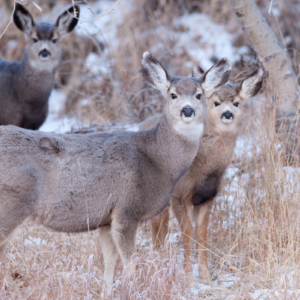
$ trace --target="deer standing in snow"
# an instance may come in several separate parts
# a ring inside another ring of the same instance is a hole
[[[208,104],[204,130],[199,149],[195,158],[188,172],[181,177],[174,190],[171,199],[171,206],[180,226],[183,238],[184,250],[184,265],[187,273],[192,276],[191,252],[194,235],[193,220],[195,223],[195,239],[198,249],[198,255],[199,277],[202,282],[208,284],[210,281],[207,259],[207,253],[206,244],[208,223],[213,201],[220,191],[223,175],[227,167],[230,163],[238,133],[243,119],[243,104],[245,100],[256,95],[262,86],[263,72],[261,69],[248,76],[239,86],[224,85],[206,95]],[[151,220],[152,230],[152,239],[157,250],[162,245],[168,232],[169,212],[169,208],[166,208],[162,213]],[[141,127],[141,130],[147,130],[154,127],[161,121],[161,115],[156,115],[146,120]],[[207,72],[203,75],[200,68],[196,67],[193,71],[193,76],[202,80],[206,81]]]
[[[166,104],[159,124],[151,130],[136,132],[109,132],[84,135],[63,135],[26,130],[13,126],[0,126],[0,253],[3,261],[6,246],[15,229],[28,217],[32,217],[39,223],[59,232],[80,232],[99,229],[105,267],[104,277],[110,294],[117,260],[119,255],[126,266],[136,250],[136,234],[139,223],[144,220],[150,219],[161,212],[168,204],[176,183],[189,168],[198,150],[204,126],[206,102],[202,95],[229,78],[230,63],[224,59],[215,64],[202,81],[198,78],[177,77],[170,75],[152,55],[145,52],[142,61],[142,70],[144,79],[161,91],[164,95]]]
[[[28,129],[37,130],[45,122],[48,112],[48,100],[54,84],[54,76],[61,58],[61,40],[64,35],[71,32],[77,24],[78,20],[72,16],[74,12],[72,7],[59,16],[55,25],[48,23],[35,23],[30,13],[20,4],[16,3],[15,11],[13,16],[14,22],[19,29],[24,32],[28,40],[21,62],[9,62],[0,59],[0,103],[1,107],[0,114],[0,125],[14,125]],[[79,15],[79,7],[75,6],[77,13],[77,18]]]

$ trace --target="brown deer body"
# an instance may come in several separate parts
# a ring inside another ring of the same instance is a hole
[[[254,96],[260,89],[262,82],[262,71],[260,70],[248,77],[238,87],[228,86],[225,85],[208,97],[208,106],[203,135],[198,152],[188,172],[181,177],[174,190],[171,199],[171,206],[180,226],[182,232],[184,247],[184,263],[187,273],[192,276],[191,254],[192,242],[194,238],[193,220],[195,223],[195,239],[198,249],[199,277],[203,283],[210,283],[210,278],[208,269],[206,243],[208,223],[211,209],[214,199],[220,190],[223,175],[227,167],[230,163],[239,129],[241,125],[243,116],[242,105],[244,100]],[[160,215],[151,220],[152,230],[152,238],[156,248],[163,244],[168,230],[169,210],[167,207]],[[157,125],[160,120],[159,114],[145,121],[140,130],[145,130]]]
[[[77,24],[78,20],[72,16],[73,12],[73,6],[58,18],[55,25],[47,23],[35,23],[29,12],[20,4],[16,3],[16,7],[14,15],[14,21],[17,27],[25,33],[28,41],[22,60],[19,62],[8,62],[0,59],[0,103],[1,107],[0,114],[0,125],[14,125],[28,129],[37,130],[44,122],[48,114],[48,100],[54,84],[54,75],[60,61],[61,55],[60,39],[66,34],[72,31]],[[75,5],[77,13],[79,14],[79,7]]]
[[[152,218],[163,210],[168,204],[172,191],[180,177],[188,170],[198,150],[204,124],[206,105],[205,100],[199,99],[203,92],[203,85],[207,89],[223,80],[230,65],[226,60],[222,60],[208,75],[209,84],[194,78],[180,78],[169,75],[155,58],[145,52],[142,62],[142,67],[144,78],[163,92],[167,103],[159,125],[151,130],[142,132],[120,132],[98,133],[86,135],[61,135],[30,131],[12,126],[0,126],[0,210],[0,253],[4,254],[6,245],[15,228],[30,216],[40,223],[56,231],[71,232],[81,232],[100,228],[101,242],[103,250],[105,269],[104,277],[110,294],[116,264],[119,254],[125,266],[135,251],[136,244],[135,239],[138,225],[141,221]],[[219,70],[216,75],[213,70]],[[177,98],[173,99],[176,92]]]

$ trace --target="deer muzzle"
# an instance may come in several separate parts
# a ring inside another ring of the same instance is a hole
[[[193,116],[194,114],[195,116],[195,111],[192,107],[188,106],[184,107],[181,111],[181,116],[183,115],[184,117],[189,118]]]
[[[43,49],[43,50],[39,52],[39,57],[42,59],[47,59],[51,57],[51,53],[46,49]]]

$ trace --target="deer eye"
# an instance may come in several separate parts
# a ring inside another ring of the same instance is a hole
[[[172,99],[176,99],[177,97],[177,95],[173,94],[171,94]]]
[[[199,101],[201,98],[201,94],[197,94],[196,97]]]
[[[220,103],[216,102],[214,102],[215,106],[216,107],[220,105]]]
[[[234,106],[238,107],[240,105],[238,104],[240,103],[236,102],[235,101]]]
[[[52,42],[55,44],[57,41],[57,39],[53,39]]]
[[[34,43],[37,43],[38,41],[38,39],[34,38],[32,39]]]

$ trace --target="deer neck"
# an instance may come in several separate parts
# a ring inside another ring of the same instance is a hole
[[[48,67],[41,68],[35,67],[33,62],[30,61],[29,55],[27,52],[27,50],[25,50],[24,54],[20,63],[20,74],[24,75],[28,75],[38,77],[42,76],[42,78],[47,77],[52,78],[53,80],[55,72],[57,68],[56,64],[54,67],[54,65],[48,68]]]
[[[198,151],[196,158],[199,159],[199,158],[203,159],[203,155],[207,159],[205,160],[209,160],[209,157],[217,156],[222,154],[219,153],[226,153],[226,155],[231,157],[235,144],[238,134],[238,130],[226,131],[220,131],[214,123],[209,121],[207,117],[205,124],[203,135],[201,144]]]
[[[37,101],[39,102],[43,101],[47,101],[53,87],[54,83],[54,77],[55,69],[46,69],[42,70],[38,69],[32,67],[28,59],[26,51],[25,52],[22,61],[20,62],[18,71],[15,77],[15,85],[21,87],[19,90],[21,94],[19,95],[21,99],[27,102],[28,101],[33,103]]]
[[[165,109],[160,123],[157,128],[156,137],[156,143],[153,155],[153,160],[156,160],[165,170],[171,177],[172,179],[176,181],[187,171],[196,155],[197,151],[199,147],[200,139],[196,140],[178,132],[172,125],[170,120],[167,116]]]

